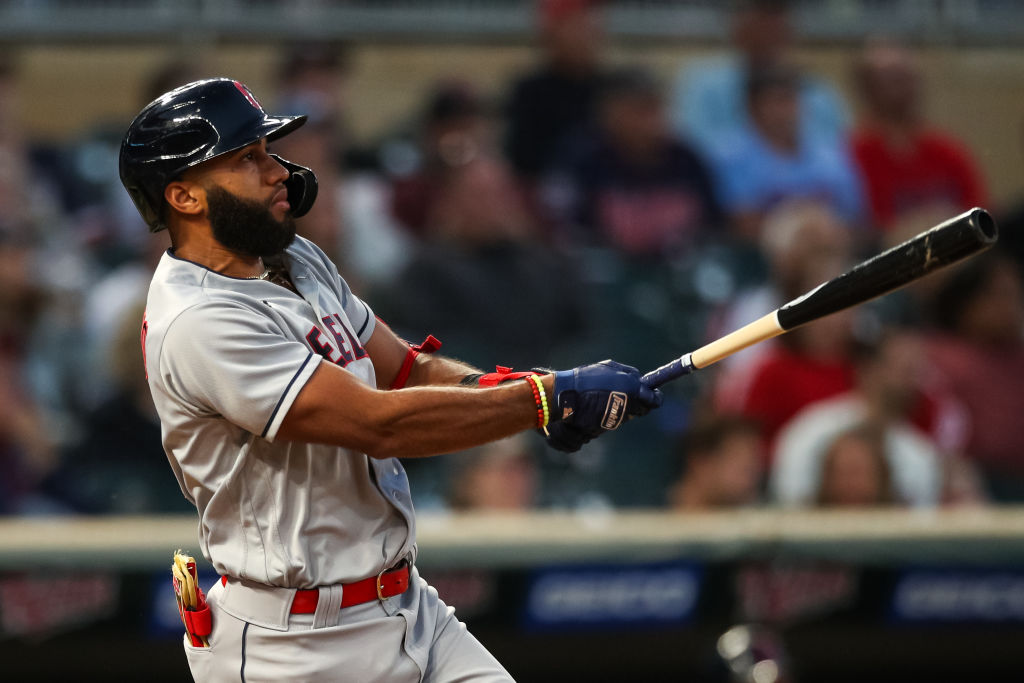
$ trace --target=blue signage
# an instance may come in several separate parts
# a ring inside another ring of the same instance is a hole
[[[890,614],[894,621],[915,623],[926,622],[945,623],[968,622],[1024,622],[1024,570],[935,570],[906,570],[898,580],[893,590]]]
[[[536,570],[529,581],[524,614],[524,627],[534,630],[638,627],[683,624],[693,617],[699,594],[702,571],[694,565],[678,563],[660,564],[584,565],[552,567]]]

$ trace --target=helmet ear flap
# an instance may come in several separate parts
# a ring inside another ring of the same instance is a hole
[[[292,216],[298,218],[309,212],[314,203],[318,193],[318,182],[314,172],[309,168],[290,162],[275,154],[269,155],[289,171],[289,177],[285,182]]]

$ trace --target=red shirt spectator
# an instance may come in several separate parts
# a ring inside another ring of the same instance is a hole
[[[771,444],[781,427],[802,409],[810,404],[851,390],[854,385],[854,367],[849,359],[841,356],[833,358],[817,358],[802,354],[780,344],[763,358],[754,370],[748,390],[741,404],[742,413],[761,423],[763,436]]]
[[[928,356],[929,363],[966,407],[969,423],[966,456],[977,464],[993,498],[998,501],[1024,502],[1024,431],[1021,427],[1021,417],[1024,412],[1024,305],[1024,283],[1014,263],[996,249],[972,259],[953,272],[935,293],[933,302],[935,323],[947,333],[931,341]]]
[[[882,132],[866,127],[853,135],[853,152],[862,174],[868,197],[873,225],[883,229],[888,228],[901,216],[926,207],[947,205],[954,210],[962,210],[986,204],[986,192],[982,181],[967,150],[960,143],[938,131],[930,130],[921,131],[901,146],[893,145]]]
[[[776,436],[782,426],[809,404],[850,391],[855,385],[855,364],[854,311],[848,310],[833,314],[779,337],[772,347],[732,381],[718,383],[714,396],[716,407],[719,411],[737,412],[760,422],[768,451],[772,453]],[[829,264],[823,253],[819,253],[815,261],[804,266],[801,274],[782,286],[781,293],[785,302],[823,281],[835,263]]]
[[[868,44],[857,62],[854,74],[866,121],[852,137],[853,153],[862,172],[875,228],[891,229],[904,220],[914,222],[922,216],[965,209],[985,203],[986,193],[981,179],[967,151],[961,143],[934,129],[928,122],[924,111],[923,76],[914,54],[901,44],[878,40]]]
[[[1024,344],[999,348],[981,346],[964,339],[946,337],[933,340],[929,346],[929,359],[941,371],[969,412],[970,430],[966,449],[969,456],[987,472],[1009,474],[1018,478],[1024,477],[1024,431],[1021,427],[1021,417],[1024,413]]]

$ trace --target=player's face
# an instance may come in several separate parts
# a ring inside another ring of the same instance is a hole
[[[280,252],[294,240],[296,230],[284,184],[289,172],[268,154],[265,140],[261,140],[235,152],[211,161],[205,169],[202,185],[206,193],[208,219],[215,239],[230,250],[250,256],[271,256]]]
[[[275,219],[272,203],[242,198],[220,186],[208,186],[206,190],[209,220],[213,236],[220,244],[234,252],[250,256],[268,257],[280,253],[293,241],[296,235],[295,220],[288,211],[281,220]]]

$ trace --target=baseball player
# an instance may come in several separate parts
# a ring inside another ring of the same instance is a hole
[[[144,363],[162,426],[163,446],[185,497],[198,508],[200,549],[222,578],[208,591],[209,631],[184,642],[189,665],[197,681],[508,681],[512,679],[417,573],[415,523],[408,482],[398,457],[421,457],[465,449],[532,428],[542,428],[552,446],[571,451],[629,418],[661,405],[661,394],[644,386],[636,369],[609,361],[553,373],[488,373],[432,353],[440,344],[432,338],[415,348],[398,338],[350,289],[320,248],[296,235],[294,219],[309,210],[317,193],[313,171],[271,154],[267,145],[303,125],[305,117],[268,116],[246,86],[229,78],[193,82],[167,93],[144,108],[129,127],[120,150],[120,177],[151,231],[169,230],[172,244],[153,275],[142,332]]]

